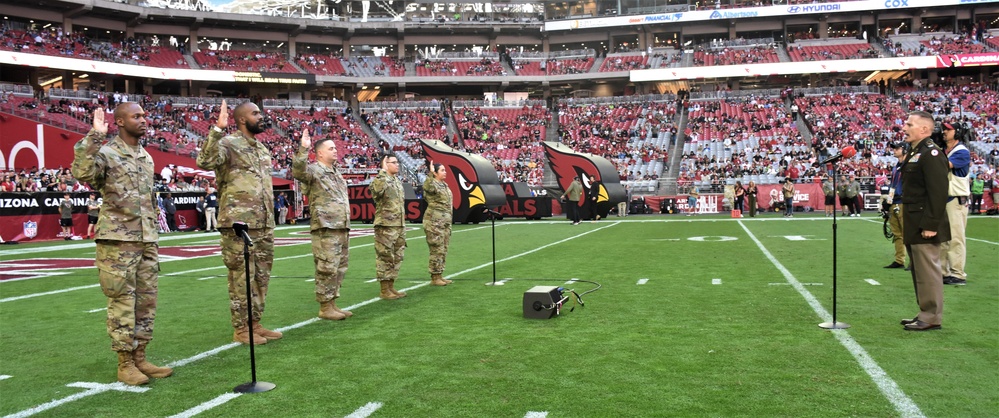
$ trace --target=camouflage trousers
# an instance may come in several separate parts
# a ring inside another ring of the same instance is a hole
[[[445,267],[445,261],[449,246],[451,231],[451,225],[450,216],[446,220],[434,218],[430,219],[424,218],[424,228],[426,239],[429,249],[429,257],[428,270],[431,275],[436,274],[443,274]]]
[[[349,229],[337,229],[323,228],[311,231],[313,255],[316,268],[315,275],[315,291],[317,301],[321,303],[328,302],[340,297],[339,291],[348,267],[349,243]]]
[[[243,255],[243,239],[235,235],[231,228],[220,228],[222,254],[224,263],[228,270],[228,285],[232,326],[236,329],[246,326],[247,314],[246,306],[247,296],[245,261]],[[251,297],[249,298],[252,309],[253,322],[259,322],[265,306],[265,300],[273,262],[273,228],[249,229],[248,234],[254,245],[249,248],[250,254],[250,285]]]
[[[406,246],[405,231],[405,227],[399,226],[376,226],[375,227],[376,277],[380,281],[397,279],[400,267],[404,257],[404,253]]]
[[[107,313],[107,329],[113,351],[132,351],[140,344],[147,344],[152,338],[157,301],[159,264],[158,259],[158,244],[151,243],[99,240],[96,245],[96,255],[95,264],[98,269],[100,285],[103,292],[108,298]]]

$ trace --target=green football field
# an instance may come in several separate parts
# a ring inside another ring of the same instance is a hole
[[[274,267],[263,325],[285,332],[284,338],[255,348],[257,380],[276,384],[274,391],[233,395],[233,387],[251,380],[249,348],[232,342],[225,274],[215,233],[183,233],[160,236],[161,267],[156,330],[148,351],[151,362],[175,368],[174,376],[137,388],[115,384],[116,359],[105,330],[106,300],[97,284],[92,241],[0,246],[0,349],[0,416],[159,417],[177,416],[244,417],[777,417],[978,417],[999,416],[999,217],[971,217],[968,226],[967,287],[946,286],[943,330],[906,333],[898,322],[918,312],[909,272],[881,268],[892,261],[892,245],[882,236],[880,216],[838,219],[837,319],[852,327],[831,332],[816,326],[833,318],[833,230],[830,217],[797,215],[790,220],[771,213],[751,220],[719,216],[634,216],[572,226],[566,220],[502,221],[495,224],[497,286],[484,285],[493,280],[491,225],[455,225],[445,276],[455,281],[447,287],[428,286],[427,247],[420,225],[411,225],[399,287],[410,295],[398,301],[379,300],[370,226],[354,225],[349,266],[338,304],[356,314],[345,321],[320,321],[312,281],[313,265],[307,225],[278,227]],[[570,299],[555,319],[525,319],[522,304],[525,292],[535,286],[561,286],[582,294],[582,307]]]

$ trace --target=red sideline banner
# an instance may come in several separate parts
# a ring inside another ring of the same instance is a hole
[[[517,196],[512,183],[503,183],[502,186],[507,198],[507,203],[495,210],[505,217],[536,219],[552,216],[553,204],[553,199],[546,197],[532,197],[522,198]],[[367,185],[349,185],[348,190],[348,197],[350,202],[351,220],[367,223],[374,221],[375,208],[373,198]],[[410,185],[404,183],[404,187],[406,196],[404,204],[404,215],[406,220],[410,222],[422,222],[423,214],[426,207],[425,202],[421,199],[416,198],[415,192]]]

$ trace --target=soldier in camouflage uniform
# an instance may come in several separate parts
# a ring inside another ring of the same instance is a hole
[[[453,282],[442,277],[451,234],[451,229],[453,212],[452,207],[452,194],[445,181],[447,173],[445,167],[441,164],[435,164],[431,161],[432,175],[427,177],[423,185],[424,198],[427,204],[423,220],[426,239],[429,249],[429,258],[428,269],[431,276],[431,285],[443,286]]]
[[[369,187],[376,207],[374,223],[377,279],[381,285],[380,298],[391,300],[405,297],[407,293],[399,291],[394,288],[406,246],[404,220],[404,194],[401,181],[397,177],[399,166],[398,158],[391,154],[385,154],[381,160],[381,169]]]
[[[316,298],[320,305],[319,318],[331,320],[342,320],[353,315],[350,311],[342,310],[336,306],[335,301],[340,295],[339,291],[348,267],[350,210],[346,184],[336,165],[338,155],[335,142],[330,138],[320,138],[315,143],[316,163],[308,164],[309,147],[313,145],[307,129],[302,135],[300,146],[294,157],[292,168],[293,177],[300,182],[302,193],[308,197],[311,222],[312,247],[316,269],[315,276],[315,286]]]
[[[155,221],[157,214],[154,193],[154,164],[152,158],[139,144],[139,139],[145,134],[147,125],[142,108],[137,103],[124,103],[117,106],[114,112],[114,121],[119,131],[118,135],[103,145],[108,129],[103,108],[95,109],[92,130],[75,145],[72,173],[79,181],[89,182],[103,197],[96,233],[96,264],[102,291],[108,297],[107,330],[111,340],[111,349],[118,353],[117,380],[130,385],[147,384],[149,377],[162,378],[172,375],[172,369],[156,366],[146,361],[145,347],[151,341],[156,310],[158,286],[158,232]]]
[[[230,300],[231,322],[234,329],[234,341],[247,344],[252,330],[254,344],[264,344],[269,341],[282,338],[282,333],[263,328],[260,321],[265,305],[266,294],[273,262],[274,220],[274,209],[270,150],[254,137],[267,130],[259,107],[251,102],[240,103],[232,112],[238,132],[223,136],[223,131],[228,123],[228,109],[224,100],[221,106],[217,123],[212,128],[197,158],[197,165],[202,169],[215,171],[219,197],[218,219],[223,259],[228,270],[228,284]],[[250,297],[247,298],[242,238],[236,235],[232,227],[235,222],[245,222],[253,245],[250,249],[251,260],[249,273],[251,281]],[[252,324],[247,324],[247,302],[248,298],[252,315]]]

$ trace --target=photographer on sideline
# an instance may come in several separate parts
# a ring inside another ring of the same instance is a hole
[[[946,206],[947,215],[950,223],[951,239],[942,244],[941,262],[944,284],[953,285],[966,285],[965,263],[966,259],[966,247],[965,234],[967,223],[968,210],[967,205],[970,194],[970,183],[968,177],[970,171],[971,157],[970,152],[963,143],[968,129],[964,124],[954,123],[942,123],[942,130],[949,167],[948,178],[948,198]]]
[[[903,239],[903,224],[901,212],[902,208],[902,192],[901,169],[903,163],[904,151],[904,143],[892,143],[888,145],[893,148],[894,155],[898,160],[892,171],[889,191],[882,203],[884,208],[883,213],[889,225],[892,235],[891,239],[895,249],[894,259],[892,263],[884,267],[888,269],[903,268],[905,265],[905,258],[906,254]]]

